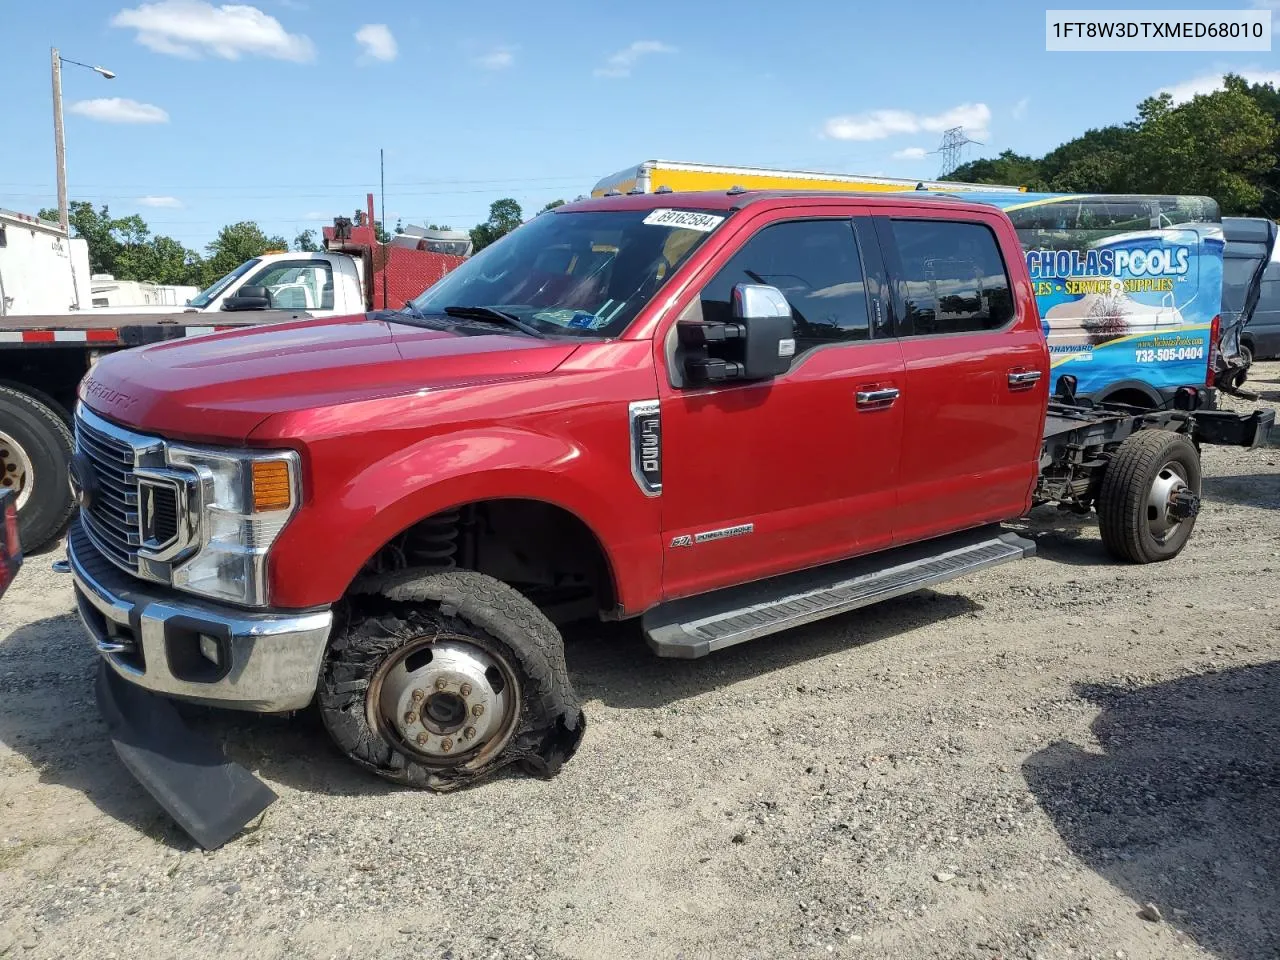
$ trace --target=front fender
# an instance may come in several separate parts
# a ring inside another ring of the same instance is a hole
[[[541,432],[522,425],[485,425],[426,437],[403,446],[379,437],[325,439],[307,448],[309,485],[314,491],[272,550],[270,569],[272,605],[295,608],[338,601],[365,563],[388,541],[418,521],[446,509],[485,500],[514,498],[536,500],[560,507],[579,518],[595,535],[608,561],[619,603],[629,612],[641,610],[659,599],[661,570],[659,501],[643,496],[630,475],[628,440],[610,416],[608,434],[579,440],[570,435]],[[343,469],[353,447],[365,451],[378,445],[374,458],[353,471]],[[577,422],[577,430],[595,434],[593,422]]]

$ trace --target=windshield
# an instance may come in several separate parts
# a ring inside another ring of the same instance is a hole
[[[423,316],[444,315],[447,308],[482,307],[502,311],[541,333],[607,337],[619,335],[705,237],[726,219],[726,214],[700,211],[660,209],[656,210],[545,213],[485,249],[436,283],[410,305]]]
[[[189,300],[187,305],[193,307],[204,307],[214,300],[229,286],[236,280],[260,262],[260,258],[252,258],[237,267]]]

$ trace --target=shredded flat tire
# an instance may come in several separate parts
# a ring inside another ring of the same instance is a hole
[[[339,748],[358,764],[392,781],[442,791],[457,789],[514,763],[539,776],[552,777],[578,748],[586,723],[569,679],[562,640],[554,625],[525,597],[505,584],[485,575],[468,571],[429,573],[406,571],[358,587],[372,603],[364,603],[330,644],[317,693],[323,724]],[[370,723],[369,691],[380,668],[407,645],[433,637],[459,638],[509,666],[519,682],[520,698],[514,731],[498,751],[481,762],[446,765],[429,763],[395,743],[377,723]]]

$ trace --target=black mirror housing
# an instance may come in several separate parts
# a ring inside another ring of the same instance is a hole
[[[267,310],[271,308],[270,294],[266,286],[246,285],[239,288],[235,295],[226,298],[223,303],[221,309],[229,311]]]
[[[698,383],[738,380],[766,380],[787,372],[795,354],[794,324],[790,306],[781,292],[772,286],[757,284],[738,284],[733,291],[732,305],[734,321],[726,323],[682,322],[677,325],[678,340],[684,357],[684,367],[691,381]]]

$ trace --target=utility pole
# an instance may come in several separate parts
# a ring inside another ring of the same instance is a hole
[[[51,50],[52,84],[54,120],[55,149],[57,173],[57,196],[60,227],[64,234],[69,234],[69,216],[66,181],[65,148],[61,75],[61,58],[58,50],[55,46]]]
[[[90,69],[109,80],[116,76],[113,72],[103,67],[79,62],[61,57],[57,47],[52,47],[51,53],[52,89],[54,119],[55,153],[57,172],[57,190],[60,227],[64,233],[69,232],[69,214],[67,194],[61,67],[64,62]]]
[[[960,166],[963,158],[963,148],[969,144],[981,145],[980,141],[973,140],[967,137],[962,126],[945,129],[939,149],[931,152],[941,154],[941,166],[938,176],[941,178],[947,176]]]

